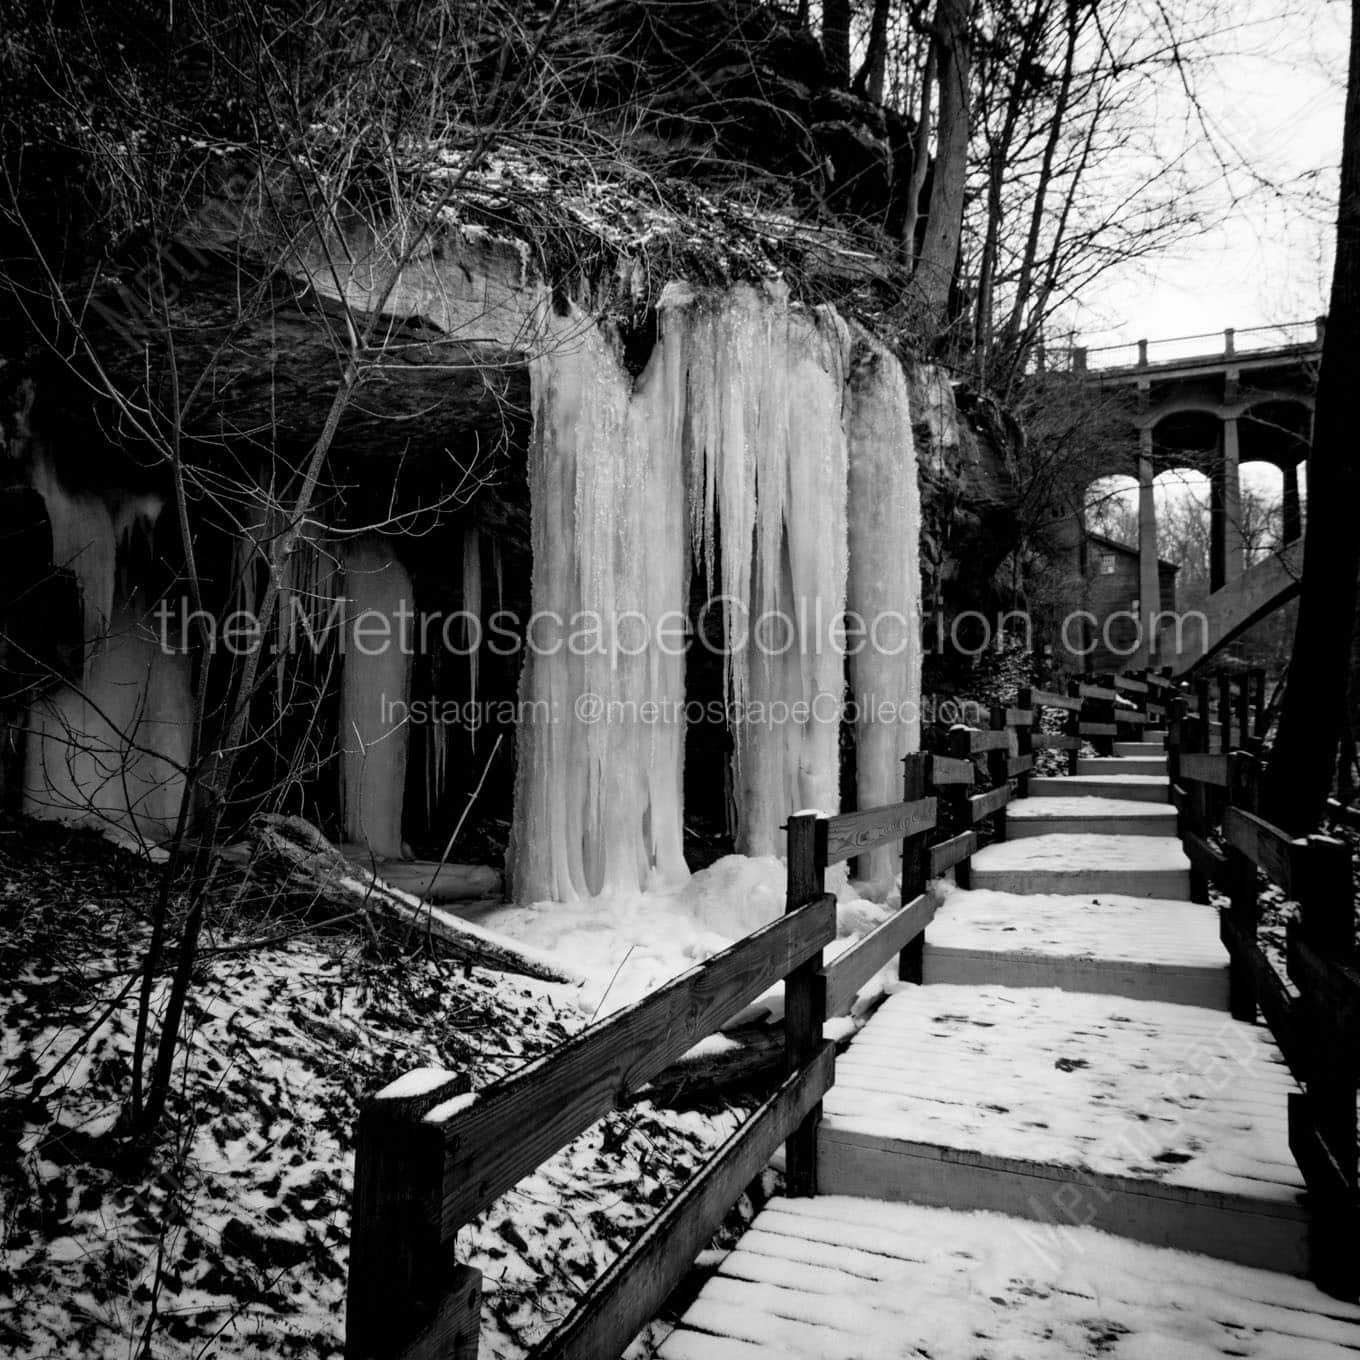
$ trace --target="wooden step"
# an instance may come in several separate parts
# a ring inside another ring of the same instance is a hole
[[[1079,776],[1034,776],[1030,782],[1030,795],[1034,797],[1061,796],[1087,796],[1164,803],[1170,803],[1170,784],[1165,776],[1125,775]]]
[[[1195,1007],[1043,989],[906,985],[888,999],[837,1060],[836,1082],[825,1098],[819,1134],[819,1185],[823,1192],[970,1210],[991,1210],[1049,1223],[1079,1222],[1143,1242],[1201,1252],[1239,1263],[1298,1275],[1307,1269],[1307,1227],[1303,1183],[1287,1144],[1287,1097],[1296,1088],[1267,1030]]]
[[[940,886],[941,904],[927,931],[922,977],[925,983],[1042,987],[1228,1010],[1228,957],[1220,941],[1218,914],[1213,908],[1184,902],[1111,895],[1026,895],[980,890],[967,891],[948,884]]]
[[[1083,757],[1078,760],[1077,775],[1100,776],[1139,775],[1167,777],[1167,763],[1165,755],[1133,757],[1122,756],[1108,757]]]
[[[1046,796],[1015,799],[1007,807],[1008,836],[1012,839],[1047,834],[1079,834],[1083,833],[1170,836],[1176,835],[1176,815],[1170,804],[1087,796]]]
[[[1115,756],[1120,757],[1164,757],[1165,747],[1164,739],[1154,742],[1150,741],[1134,742],[1115,742],[1113,747]]]
[[[1248,1356],[1261,1360],[1353,1360],[1360,1340],[1360,1307],[1330,1299],[1307,1281],[1113,1237],[1059,1215],[1041,1224],[995,1213],[967,1213],[824,1194],[813,1198],[772,1198],[705,1284],[659,1349],[660,1360],[839,1360],[849,1357],[929,1357],[933,1360],[1088,1360],[1092,1356],[1211,1360]]]
[[[1050,834],[992,843],[972,857],[971,884],[974,888],[1016,893],[1086,894],[1115,893],[1135,897],[1188,900],[1190,896],[1190,865],[1179,840],[1173,837],[1086,834],[1078,835]]]

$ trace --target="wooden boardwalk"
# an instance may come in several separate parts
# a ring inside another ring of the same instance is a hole
[[[1116,756],[1079,762],[1075,776],[1030,778],[1030,798],[1011,805],[1009,837],[972,856],[971,889],[948,886],[923,948],[922,985],[900,984],[838,1059],[817,1135],[817,1197],[773,1201],[700,1293],[660,1352],[665,1360],[773,1355],[835,1359],[923,1356],[936,1360],[1015,1360],[1019,1357],[1265,1357],[1328,1360],[1360,1354],[1360,1309],[1327,1296],[1306,1280],[1310,1220],[1303,1182],[1289,1147],[1286,1108],[1295,1084],[1267,1028],[1230,1018],[1227,962],[1214,910],[1191,902],[1191,867],[1175,835],[1165,763],[1155,740],[1118,746]]]

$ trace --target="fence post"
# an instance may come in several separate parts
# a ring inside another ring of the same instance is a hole
[[[928,832],[920,832],[904,839],[902,850],[901,903],[904,907],[925,891],[928,878]],[[904,757],[904,802],[914,802],[926,797],[926,766],[929,758],[925,753],[915,752]],[[899,953],[899,978],[904,982],[922,983],[925,935],[924,930]]]
[[[1017,740],[1018,754],[1022,757],[1027,756],[1034,757],[1034,729],[1041,725],[1041,710],[1033,704],[1033,691],[1029,687],[1018,690],[1016,697],[1016,706],[1023,711],[1028,711],[1032,722],[1028,727],[1022,726],[1017,728]],[[1029,797],[1031,770],[1021,771],[1018,777],[1017,797]]]
[[[1167,707],[1165,747],[1169,783],[1174,791],[1179,781],[1180,766],[1179,761],[1184,725],[1189,703],[1181,696],[1171,700]]]
[[[1069,776],[1075,776],[1078,771],[1078,764],[1080,753],[1080,725],[1082,706],[1068,711],[1065,723],[1065,734],[1076,739],[1078,744],[1067,752]],[[1073,680],[1067,684],[1067,695],[1071,698],[1079,698],[1080,682]]]
[[[972,830],[971,812],[968,802],[970,783],[955,786],[951,785],[952,792],[950,798],[955,833]],[[968,730],[956,729],[950,733],[950,755],[972,764],[972,754]],[[971,889],[971,857],[955,865],[955,884],[962,889]]]
[[[1226,752],[1233,748],[1231,681],[1231,675],[1224,669],[1220,669],[1217,674],[1219,720],[1221,727],[1221,750]]]
[[[825,1014],[825,992],[823,975],[821,950],[789,974],[785,982],[785,1034],[786,1070],[790,1075],[808,1062],[821,1043]],[[787,826],[787,867],[786,914],[825,896],[826,821],[813,812],[790,816]],[[822,1105],[818,1103],[786,1141],[786,1188],[791,1198],[816,1195],[816,1145]]]
[[[1313,1278],[1328,1292],[1354,1301],[1360,1292],[1354,1261],[1354,1243],[1360,1211],[1357,1190],[1356,1058],[1339,1017],[1314,986],[1300,986],[1300,1001],[1310,1057],[1303,1096],[1290,1094],[1289,1144],[1310,1182]],[[1356,957],[1351,854],[1344,844],[1327,836],[1311,835],[1301,857],[1300,914],[1295,930],[1297,937],[1328,962],[1351,967]],[[1309,1166],[1321,1170],[1316,1183],[1307,1175]]]
[[[1238,745],[1241,749],[1250,750],[1252,746],[1250,711],[1250,684],[1248,674],[1242,673],[1237,677],[1238,689],[1236,700],[1237,717]]]
[[[1088,700],[1084,708],[1090,707],[1090,717],[1093,722],[1115,726],[1115,716],[1117,709],[1117,700]],[[1091,741],[1098,754],[1107,757],[1113,756],[1114,736],[1092,736]],[[1111,690],[1115,689],[1113,673],[1096,675],[1091,678],[1093,684]]]
[[[995,788],[1008,785],[1009,781],[1008,765],[1010,754],[1008,741],[1005,747],[989,750],[987,754],[987,767],[990,788]],[[1004,805],[992,814],[994,840],[998,842],[1005,841],[1007,834],[1007,810]],[[991,707],[990,726],[993,732],[1007,733],[1006,711],[1004,706],[997,705]]]
[[[1185,809],[1180,822],[1180,830],[1183,841],[1188,831],[1202,838],[1206,837],[1208,824],[1206,786],[1202,781],[1190,780],[1185,784],[1186,796]],[[1186,753],[1196,753],[1208,750],[1207,720],[1201,717],[1184,717],[1181,722],[1181,750]],[[1208,880],[1203,871],[1195,867],[1192,860],[1190,875],[1190,901],[1199,904],[1209,904]]]
[[[452,1239],[442,1232],[443,1140],[438,1129],[423,1123],[423,1116],[442,1101],[467,1092],[471,1084],[467,1074],[458,1074],[426,1091],[410,1096],[376,1094],[363,1105],[358,1123],[346,1319],[345,1360],[477,1360],[480,1325],[481,1273],[451,1259]]]
[[[1230,901],[1227,914],[1239,943],[1255,945],[1259,924],[1259,911],[1256,866],[1246,854],[1230,843],[1225,846],[1227,890]],[[1257,762],[1247,752],[1237,751],[1227,755],[1226,805],[1253,813],[1258,809]],[[1257,1009],[1254,968],[1235,950],[1230,950],[1230,1010],[1235,1019],[1254,1023]]]

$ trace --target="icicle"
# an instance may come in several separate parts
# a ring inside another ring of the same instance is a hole
[[[467,617],[464,626],[464,637],[468,652],[469,697],[471,710],[475,711],[478,690],[482,603],[482,585],[480,535],[476,526],[470,526],[464,530],[462,580],[463,608]],[[477,725],[476,721],[469,727],[471,748],[475,750]]]
[[[345,592],[347,600],[342,687],[341,726],[345,837],[364,846],[378,858],[399,858],[402,853],[402,809],[407,753],[410,658],[414,639],[409,635],[412,595],[410,579],[386,540],[374,534],[347,545],[344,556]]]
[[[675,296],[672,307],[688,304],[689,347],[688,502],[694,547],[711,580],[714,560],[720,561],[725,623],[725,685],[736,712],[752,716],[734,727],[739,849],[750,854],[779,853],[779,825],[796,807],[815,806],[833,812],[839,805],[838,718],[844,664],[833,633],[844,607],[846,571],[846,446],[841,414],[849,335],[833,309],[791,309],[783,286],[734,288],[714,306]],[[800,702],[817,708],[802,721],[784,708]]]
[[[54,565],[72,570],[80,588],[84,653],[84,677],[88,680],[94,659],[105,642],[113,612],[117,566],[117,547],[119,536],[106,501],[90,493],[67,491],[45,454],[33,463],[30,483],[43,498],[51,527]]]
[[[660,645],[658,623],[683,617],[688,589],[681,442],[684,407],[684,337],[663,322],[659,342],[635,386],[603,330],[575,312],[550,322],[541,352],[531,365],[535,421],[530,455],[534,612],[562,624],[555,636],[548,621],[533,638],[520,683],[525,713],[520,729],[514,829],[509,860],[513,892],[519,900],[566,899],[684,880],[681,811],[683,648]],[[594,637],[571,638],[591,620],[601,625]]]
[[[902,756],[920,745],[920,587],[918,541],[920,513],[916,461],[905,375],[896,357],[865,333],[856,334],[848,391],[847,428],[849,455],[849,611],[877,634],[864,639],[851,658],[851,683],[858,716],[856,735],[858,800],[861,807],[891,803],[901,798]],[[889,889],[901,851],[885,846],[861,860],[860,873],[881,891]]]

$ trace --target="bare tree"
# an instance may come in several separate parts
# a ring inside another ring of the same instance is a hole
[[[282,629],[290,596],[309,590],[305,568],[328,541],[401,521],[397,507],[344,507],[330,464],[338,436],[414,358],[453,374],[469,363],[463,336],[414,338],[404,319],[387,310],[406,266],[420,253],[507,126],[536,127],[560,73],[548,59],[559,5],[525,23],[497,7],[412,6],[398,15],[317,0],[299,11],[265,10],[256,26],[236,26],[209,4],[177,6],[170,29],[152,41],[115,42],[102,6],[77,6],[70,15],[33,6],[11,34],[7,56],[28,72],[30,103],[11,106],[0,168],[0,218],[13,245],[0,280],[11,311],[45,366],[82,391],[116,441],[166,489],[178,532],[180,584],[191,602],[200,659],[187,756],[175,773],[182,789],[143,964],[125,1128],[140,1139],[158,1130],[169,1094],[178,1039],[216,873],[215,843],[242,806],[237,787],[243,771],[272,745],[276,709],[293,695],[287,647],[223,656],[209,632],[212,609],[248,598],[257,632],[266,639]],[[259,405],[234,409],[228,397],[242,367],[300,314],[327,354],[332,381],[295,456],[273,416],[258,422]],[[70,161],[71,150],[96,199],[101,242],[83,255],[47,227],[51,175]],[[207,529],[241,545],[229,582],[212,582],[199,556]],[[454,461],[440,503],[465,501],[483,473],[477,464]],[[381,264],[359,296],[349,282],[360,257]],[[156,1023],[157,997],[173,940],[173,970]],[[204,296],[228,301],[205,325]]]

